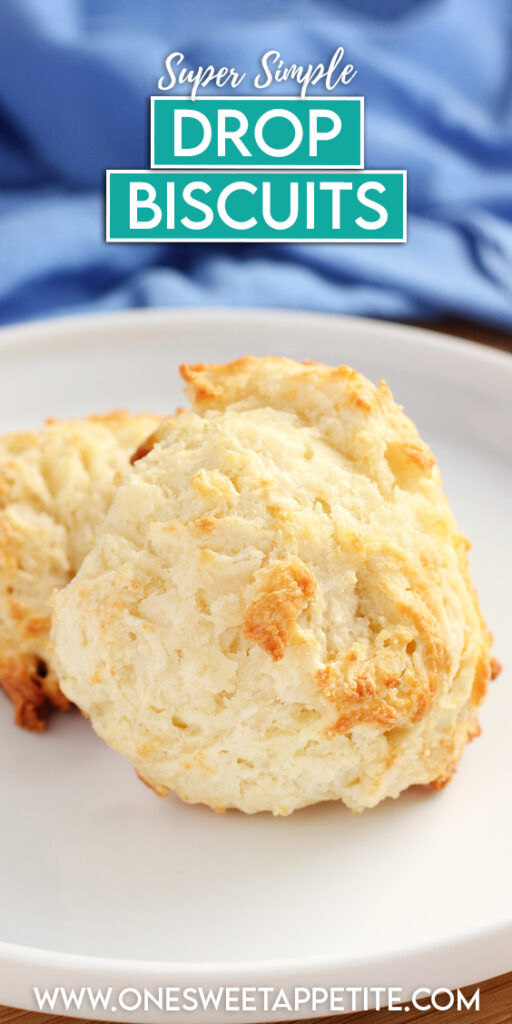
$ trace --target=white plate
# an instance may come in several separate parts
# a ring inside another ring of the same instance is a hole
[[[512,819],[510,814],[512,691],[507,681],[512,660],[510,609],[512,493],[512,358],[478,346],[396,325],[295,313],[204,311],[150,311],[35,324],[0,331],[1,431],[37,425],[47,415],[68,416],[122,406],[166,412],[182,401],[177,365],[181,361],[224,361],[246,353],[277,354],[351,364],[376,380],[384,376],[437,455],[460,526],[473,539],[473,568],[485,613],[496,637],[496,653],[506,666],[482,712],[483,737],[469,747],[453,783],[439,795],[418,790],[356,817],[337,804],[320,805],[283,819],[230,812],[219,817],[206,808],[157,799],[138,782],[128,762],[101,743],[80,715],[55,716],[46,734],[35,736],[13,728],[10,704],[0,700],[0,823],[0,1002],[35,1009],[32,986],[67,985],[145,986],[282,985],[402,986],[406,997],[416,986],[458,986],[512,969]],[[191,1013],[171,1013],[173,1021],[198,1019]],[[107,1013],[86,1008],[81,1015],[104,1018]],[[199,1019],[234,1020],[233,1012]],[[133,1013],[118,1011],[116,1020],[134,1020]],[[162,1019],[156,1011],[141,1015],[147,1021]]]

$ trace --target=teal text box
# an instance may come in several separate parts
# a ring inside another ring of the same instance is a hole
[[[257,168],[272,167],[303,169],[314,167],[323,167],[355,169],[364,167],[364,101],[362,97],[293,98],[215,97],[197,99],[151,96],[151,167],[156,168],[202,167],[206,169],[237,167]],[[176,151],[180,145],[185,150],[200,147],[197,152],[182,156]],[[239,129],[242,133],[238,143],[228,136],[229,131]]]
[[[406,171],[324,172],[189,172],[131,171],[112,170],[107,172],[106,241],[256,241],[401,242],[406,240]]]

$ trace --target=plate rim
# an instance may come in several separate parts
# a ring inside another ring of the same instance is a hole
[[[478,341],[415,324],[371,317],[305,310],[299,307],[203,306],[198,307],[186,306],[159,307],[155,306],[47,317],[0,326],[0,353],[13,346],[41,344],[49,331],[54,332],[57,339],[69,332],[73,335],[78,335],[90,328],[121,326],[136,320],[154,322],[185,319],[191,322],[208,323],[214,320],[220,323],[226,319],[233,322],[248,316],[252,319],[264,321],[275,318],[303,323],[306,320],[334,326],[340,322],[358,332],[374,330],[381,334],[391,336],[398,333],[403,342],[408,334],[414,335],[429,349],[453,353],[455,342],[455,351],[471,359],[502,367],[512,373],[512,353]]]

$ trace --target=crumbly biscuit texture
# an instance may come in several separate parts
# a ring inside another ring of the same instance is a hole
[[[44,729],[47,712],[52,705],[64,710],[69,707],[69,701],[60,690],[49,643],[51,609],[49,599],[53,591],[67,584],[92,546],[99,525],[107,513],[115,489],[121,482],[129,467],[129,458],[145,436],[157,426],[158,417],[144,414],[136,416],[121,411],[72,421],[49,421],[41,430],[10,434],[0,438],[0,685],[14,702],[17,725],[37,731]]]
[[[443,492],[434,457],[383,382],[376,386],[348,367],[249,357],[225,366],[183,366],[182,372],[193,407],[159,426],[116,494],[107,521],[75,580],[56,597],[54,639],[63,691],[88,714],[97,733],[132,761],[140,777],[161,794],[174,790],[186,801],[280,814],[323,800],[341,799],[357,812],[418,782],[439,787],[450,779],[466,742],[478,732],[477,710],[493,671],[489,637],[469,575],[466,537],[460,534]]]

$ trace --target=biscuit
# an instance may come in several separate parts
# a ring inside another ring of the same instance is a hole
[[[419,783],[439,788],[450,779],[467,741],[478,733],[477,710],[494,670],[490,639],[470,577],[466,538],[459,532],[442,489],[434,457],[383,381],[377,386],[348,367],[248,357],[224,366],[182,366],[193,409],[165,420],[142,449],[130,475],[116,493],[105,524],[75,579],[56,596],[53,638],[62,690],[89,716],[96,733],[131,760],[139,776],[161,795],[173,790],[185,801],[284,815],[317,801],[340,800],[358,812]]]
[[[114,492],[128,468],[128,459],[145,435],[157,425],[158,417],[146,414],[133,416],[125,412],[116,412],[106,415],[65,422],[50,421],[39,431],[10,434],[0,438],[0,685],[14,703],[17,725],[41,732],[50,706],[66,710],[70,703],[60,690],[49,643],[50,613],[49,599],[52,592],[68,583],[92,546],[97,528],[106,514]]]

